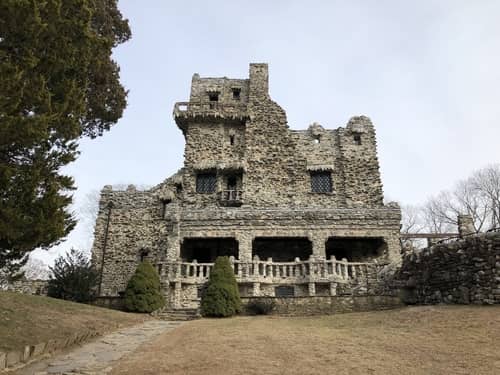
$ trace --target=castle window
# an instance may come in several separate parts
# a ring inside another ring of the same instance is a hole
[[[361,139],[361,135],[359,134],[355,134],[354,137],[354,141],[356,145],[361,145],[362,143]]]
[[[331,172],[320,171],[322,172],[311,172],[311,191],[315,193],[328,193],[332,191],[332,187]]]
[[[320,143],[320,139],[321,137],[322,136],[318,135],[316,136],[315,136],[313,140],[314,144],[318,144]]]
[[[234,145],[235,141],[235,137],[234,135],[230,135],[229,137],[230,145]]]
[[[141,249],[139,252],[139,256],[140,262],[143,262],[149,254],[149,251],[146,249]]]
[[[201,193],[211,193],[215,192],[216,188],[216,177],[215,173],[205,173],[201,174],[198,174],[196,180],[196,192]]]
[[[218,102],[219,98],[219,93],[217,92],[211,92],[207,95],[209,96],[209,101],[212,102]]]
[[[275,287],[275,296],[278,297],[293,297],[294,295],[294,287],[292,286],[279,286]]]
[[[232,88],[233,99],[236,100],[240,100],[241,89],[239,88]]]

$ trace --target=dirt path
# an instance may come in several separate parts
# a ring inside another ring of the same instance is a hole
[[[172,322],[155,320],[151,320],[139,325],[122,329],[79,347],[67,353],[58,355],[27,366],[19,370],[14,374],[23,375],[74,374],[105,374],[111,371],[115,362],[124,356],[133,352],[142,344],[152,340],[159,335],[167,333],[178,326],[180,322]]]

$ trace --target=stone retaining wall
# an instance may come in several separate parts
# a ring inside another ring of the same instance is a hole
[[[47,295],[48,284],[48,280],[32,280],[22,279],[14,282],[6,286],[6,290],[8,291],[26,294],[37,295]]]
[[[396,274],[392,287],[401,288],[403,299],[409,303],[430,304],[438,303],[481,304],[500,304],[500,232],[488,233],[470,236],[449,243],[437,244],[431,247],[405,255],[401,267]]]
[[[275,307],[272,313],[277,315],[300,316],[323,315],[342,313],[394,309],[404,306],[399,297],[379,295],[380,296],[324,296],[288,297],[284,298],[272,297],[262,297],[242,298],[243,306],[247,305],[250,301],[259,300],[271,300],[275,302]]]
[[[84,332],[76,333],[69,337],[64,339],[52,340],[48,340],[48,341],[25,346],[23,349],[6,352],[0,352],[0,372],[7,368],[18,367],[18,368],[23,366],[30,362],[43,356],[47,356],[78,344],[82,343],[102,334],[102,332],[88,330]]]

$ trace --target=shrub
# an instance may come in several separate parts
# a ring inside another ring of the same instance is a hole
[[[236,314],[241,311],[241,303],[237,283],[228,257],[218,257],[211,272],[207,287],[202,297],[201,306],[201,313],[204,316],[219,317],[228,317]]]
[[[254,315],[266,315],[270,314],[274,309],[276,305],[275,301],[270,298],[254,298],[256,299],[251,299],[248,303],[246,307],[248,313]]]
[[[165,301],[160,289],[160,281],[159,276],[155,268],[148,262],[144,260],[137,268],[135,273],[129,281],[125,290],[124,305],[127,310],[135,312],[149,313],[158,309],[164,305]]]
[[[69,300],[77,302],[89,302],[93,300],[95,296],[95,291],[97,283],[98,275],[92,266],[89,258],[83,252],[73,249],[64,257],[62,256],[56,259],[54,267],[50,267],[51,273],[48,283],[48,296],[61,299]]]

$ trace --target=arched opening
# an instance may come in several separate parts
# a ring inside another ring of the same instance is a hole
[[[306,261],[312,253],[312,244],[307,237],[258,237],[253,240],[252,249],[252,256],[256,255],[263,260],[270,258],[277,262],[287,262],[294,261],[296,257]]]
[[[387,244],[382,237],[329,237],[326,243],[325,252],[327,259],[334,255],[338,260],[345,258],[349,261],[356,262],[368,262],[383,256],[387,248]]]
[[[213,263],[218,256],[234,256],[237,260],[238,256],[238,241],[234,238],[185,238],[181,246],[181,259],[187,262],[191,262],[196,259],[200,263]]]

